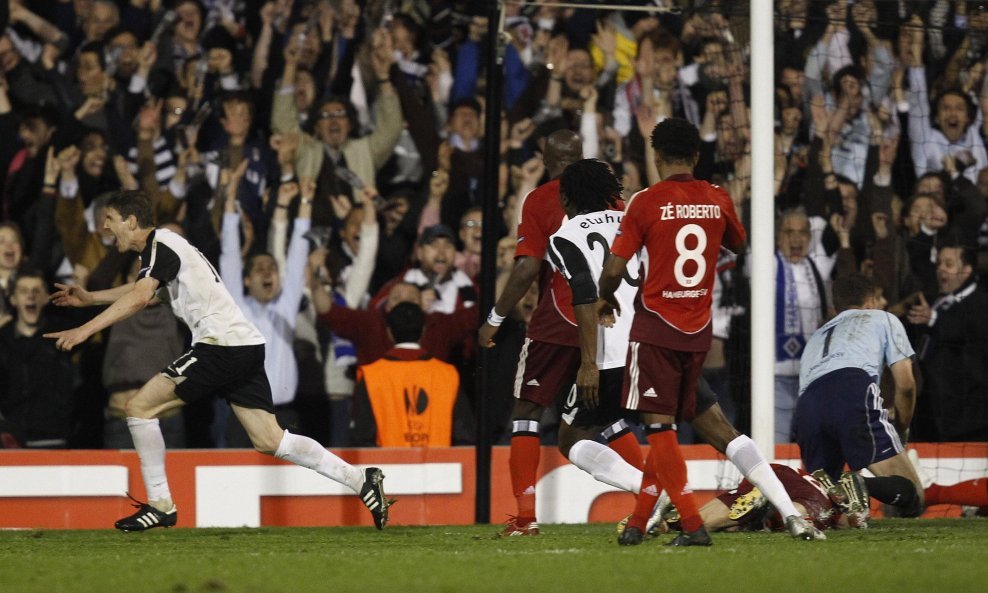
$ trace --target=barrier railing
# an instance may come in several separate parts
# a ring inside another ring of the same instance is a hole
[[[313,472],[249,450],[184,450],[169,452],[167,460],[171,491],[180,512],[179,527],[338,526],[371,525],[370,517],[359,500],[348,489]],[[44,451],[0,450],[0,528],[98,529],[111,527],[114,521],[132,511],[126,491],[139,498],[144,495],[138,458],[134,451]],[[464,524],[474,523],[475,474],[474,449],[464,447],[440,449],[345,449],[336,452],[348,462],[359,465],[376,465],[385,469],[387,493],[401,500],[393,509],[393,525]],[[538,514],[541,523],[612,522],[626,515],[634,504],[632,496],[596,481],[566,461],[554,448],[544,447],[539,473]],[[911,444],[919,452],[921,466],[933,472],[932,479],[945,485],[988,475],[988,443]],[[733,467],[708,446],[688,446],[684,448],[691,484],[703,503],[717,491],[733,487],[741,477]],[[514,512],[506,447],[493,448],[491,520],[496,522]],[[776,451],[777,462],[799,466],[796,446],[779,445]],[[958,507],[933,507],[928,514],[958,516]]]

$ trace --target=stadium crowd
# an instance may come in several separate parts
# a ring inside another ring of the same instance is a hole
[[[472,437],[484,143],[500,142],[498,273],[501,285],[511,270],[519,203],[548,177],[542,158],[545,137],[560,128],[580,132],[584,156],[605,160],[622,179],[626,198],[659,180],[648,139],[657,120],[682,116],[700,129],[703,142],[696,176],[725,187],[746,222],[750,194],[747,3],[724,0],[629,2],[681,10],[646,13],[507,4],[501,138],[483,138],[487,3],[475,0],[0,0],[0,239],[0,428],[6,446],[97,448],[130,446],[122,406],[138,387],[188,349],[189,331],[164,307],[150,307],[65,354],[41,334],[76,325],[92,312],[48,306],[55,283],[106,289],[137,277],[137,253],[119,253],[103,226],[107,196],[119,189],[141,189],[153,197],[158,224],[185,236],[210,263],[267,341],[266,364],[280,423],[325,445],[370,444],[393,431],[374,402],[417,385],[371,386],[359,369],[408,344],[459,371],[429,388],[460,393],[442,440],[470,444]],[[776,1],[775,180],[777,223],[776,441],[791,441],[801,353],[808,337],[832,315],[831,279],[859,271],[874,277],[911,334],[922,378],[911,439],[928,441],[988,441],[988,296],[978,277],[988,266],[988,75],[988,2],[960,0],[878,2]],[[713,345],[703,373],[738,426],[746,426],[749,323],[746,257],[725,253],[718,265]],[[192,404],[161,424],[169,447],[248,446],[223,401]],[[503,324],[492,359],[500,376],[512,376],[538,294],[533,287]],[[510,438],[511,381],[492,386],[491,427],[501,443]],[[391,329],[405,318],[400,345]]]

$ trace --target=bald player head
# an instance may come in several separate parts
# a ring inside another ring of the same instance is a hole
[[[550,177],[554,179],[562,174],[563,170],[569,165],[583,158],[582,149],[582,141],[578,133],[570,130],[557,130],[548,136],[545,146],[545,153],[543,159]]]

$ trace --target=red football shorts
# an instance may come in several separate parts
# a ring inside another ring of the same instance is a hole
[[[691,420],[695,414],[696,391],[706,352],[684,352],[650,344],[631,341],[629,345],[624,377],[622,406],[627,409],[650,413],[674,416],[679,420]]]
[[[515,378],[514,397],[533,402],[545,407],[552,407],[559,396],[567,394],[575,382],[577,372],[580,366],[580,348],[565,346],[533,340],[526,338],[520,354]]]

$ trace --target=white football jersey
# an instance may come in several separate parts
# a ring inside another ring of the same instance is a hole
[[[240,346],[264,344],[265,340],[257,328],[247,320],[222,282],[219,275],[202,253],[181,236],[168,230],[158,228],[149,235],[145,249],[141,252],[141,267],[137,278],[151,277],[158,280],[167,293],[166,299],[170,304],[174,313],[188,326],[192,334],[192,342],[222,346]]]
[[[564,222],[557,232],[550,237],[548,251],[551,264],[565,277],[572,287],[574,277],[589,273],[593,284],[593,299],[598,296],[598,283],[601,276],[605,260],[609,257],[610,249],[624,215],[622,211],[609,210],[579,215]],[[597,352],[597,364],[600,369],[624,367],[626,360],[630,330],[634,314],[634,300],[637,294],[639,281],[637,276],[639,268],[638,258],[634,256],[628,263],[625,275],[615,294],[621,308],[621,314],[617,316],[614,326],[610,328],[598,327]],[[582,295],[574,294],[574,303],[579,302]]]

